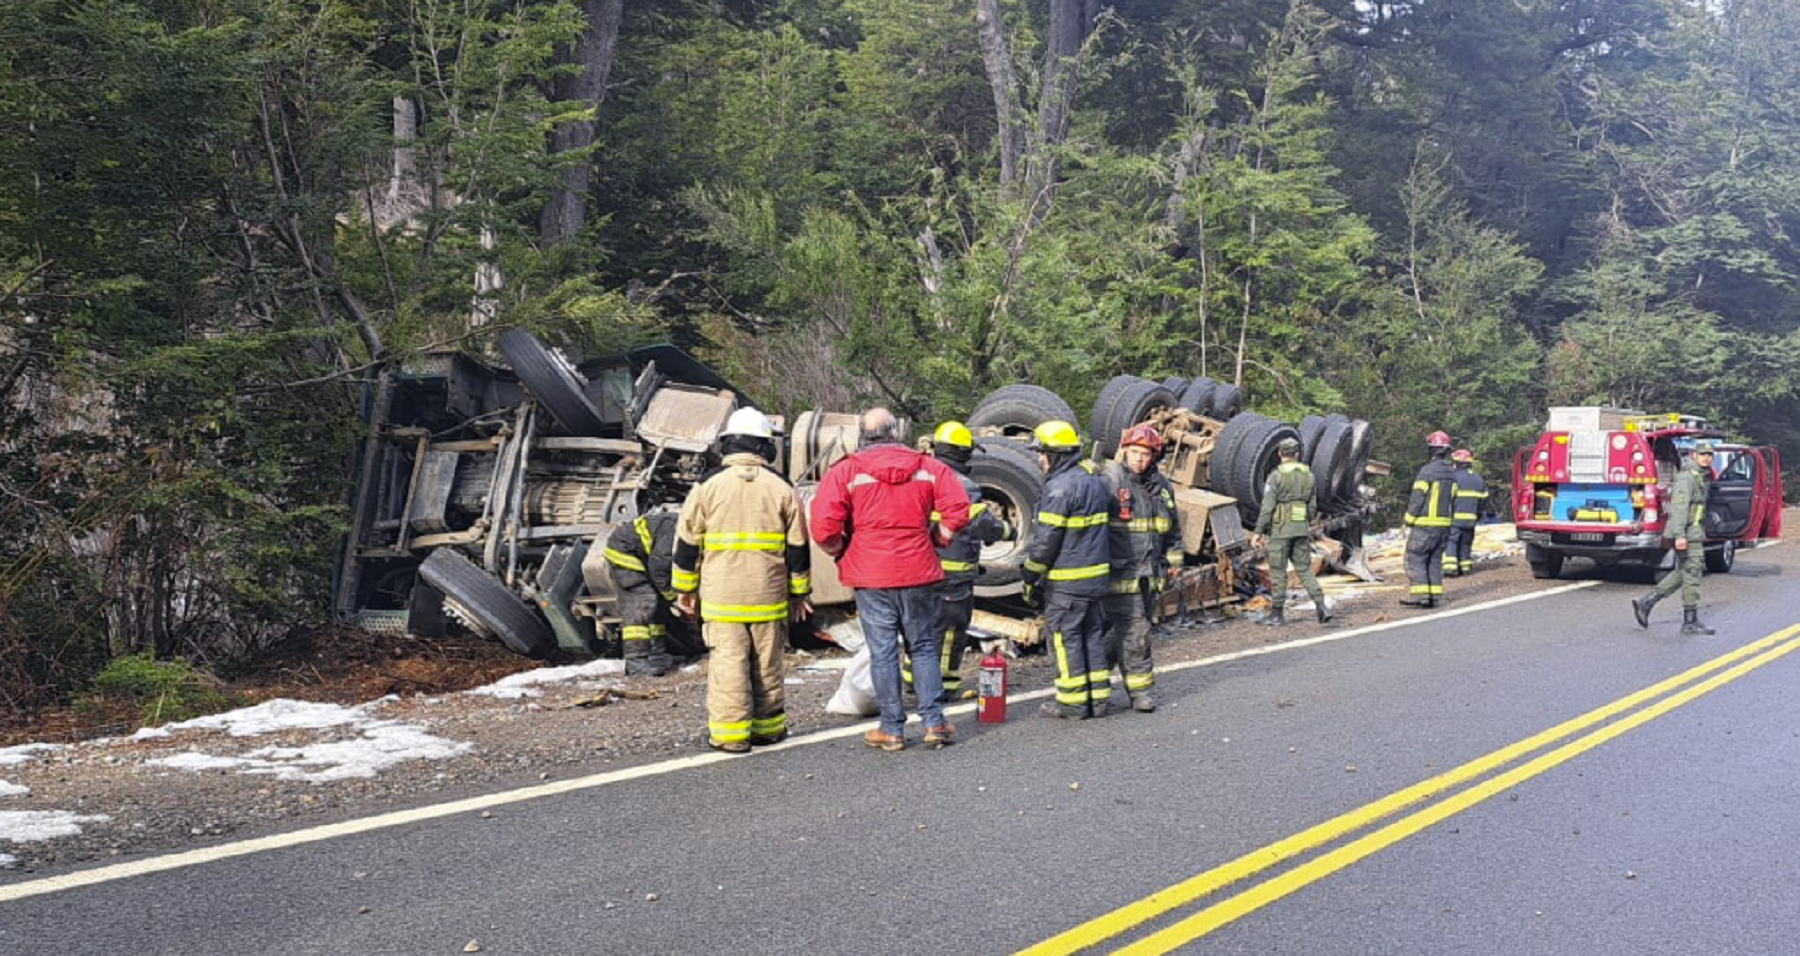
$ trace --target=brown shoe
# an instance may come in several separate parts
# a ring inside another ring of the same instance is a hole
[[[865,733],[863,740],[866,746],[891,752],[903,750],[905,744],[904,735],[890,734],[877,727]]]
[[[709,738],[708,745],[711,749],[723,752],[737,754],[742,754],[751,752],[751,744],[747,741],[733,741],[725,742]]]
[[[954,742],[955,728],[947,722],[941,725],[927,728],[923,736],[923,742],[928,745],[937,746],[945,746]]]

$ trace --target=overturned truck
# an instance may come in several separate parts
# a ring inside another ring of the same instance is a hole
[[[363,628],[437,636],[454,624],[499,640],[514,651],[535,657],[617,654],[618,608],[603,542],[615,528],[643,514],[677,508],[714,461],[713,447],[726,419],[747,399],[717,373],[680,349],[665,344],[574,364],[526,330],[514,329],[499,337],[500,365],[457,353],[426,354],[384,371],[370,394],[369,429],[358,460],[352,518],[333,595],[336,617]],[[1239,389],[1207,378],[1153,382],[1125,374],[1106,383],[1087,421],[1095,458],[1111,458],[1126,427],[1149,421],[1163,432],[1169,450],[1161,466],[1176,486],[1193,570],[1165,600],[1193,607],[1229,600],[1246,541],[1242,520],[1253,517],[1282,438],[1297,437],[1320,478],[1323,533],[1359,524],[1373,505],[1360,476],[1380,466],[1368,460],[1373,438],[1366,423],[1338,416],[1308,417],[1296,427],[1243,410]],[[1028,527],[1042,493],[1043,477],[1026,442],[1034,426],[1053,418],[1082,423],[1064,399],[1036,385],[1010,385],[991,393],[966,419],[979,437],[970,470],[990,504],[1017,526]],[[797,415],[785,433],[777,463],[807,501],[826,467],[855,448],[855,417],[815,409]],[[998,611],[1013,610],[1027,541],[984,547],[976,593]],[[815,551],[814,604],[848,603],[830,560]]]

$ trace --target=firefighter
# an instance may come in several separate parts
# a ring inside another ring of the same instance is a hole
[[[1453,451],[1451,458],[1456,486],[1451,529],[1442,564],[1442,570],[1447,575],[1460,577],[1473,573],[1472,546],[1475,528],[1485,507],[1487,492],[1484,480],[1473,468],[1473,454],[1468,448]]]
[[[672,610],[677,594],[671,582],[671,564],[679,515],[673,511],[663,511],[641,516],[616,528],[605,542],[603,555],[609,566],[617,592],[627,676],[663,676],[674,664],[670,646],[680,641],[679,650],[685,655],[701,653],[686,640],[687,629]]]
[[[1451,440],[1444,431],[1435,431],[1426,437],[1428,459],[1415,478],[1404,520],[1408,529],[1405,562],[1410,585],[1408,596],[1399,602],[1406,606],[1431,608],[1444,601],[1442,561],[1452,523],[1456,486],[1455,473],[1447,458],[1451,449]]]
[[[1142,423],[1127,430],[1121,438],[1121,460],[1109,461],[1102,473],[1111,494],[1108,529],[1110,568],[1108,594],[1103,605],[1107,630],[1106,663],[1119,666],[1133,710],[1149,714],[1157,708],[1152,693],[1154,674],[1150,643],[1151,607],[1168,580],[1183,564],[1182,540],[1173,488],[1157,467],[1163,448],[1163,438],[1154,426]]]
[[[802,507],[793,487],[769,466],[775,454],[774,428],[760,412],[748,407],[732,412],[720,437],[721,465],[696,484],[683,505],[676,534],[671,580],[682,615],[692,618],[697,610],[710,657],[707,686],[708,746],[729,753],[747,753],[753,745],[775,744],[788,735],[784,698],[786,633],[789,621],[803,621],[810,613],[810,550]]]
[[[1708,439],[1695,442],[1688,466],[1679,473],[1674,485],[1673,498],[1662,534],[1665,543],[1677,552],[1679,563],[1659,580],[1654,589],[1641,598],[1632,602],[1635,617],[1641,627],[1647,628],[1652,607],[1662,599],[1680,589],[1683,603],[1683,623],[1680,633],[1684,635],[1713,635],[1715,630],[1705,626],[1698,619],[1699,588],[1704,568],[1704,533],[1703,520],[1710,485],[1715,444]]]
[[[1111,499],[1104,480],[1084,466],[1081,438],[1070,423],[1054,419],[1034,428],[1032,445],[1047,476],[1039,509],[1027,538],[1029,544],[1021,575],[1024,602],[1031,607],[1043,609],[1052,633],[1052,649],[1056,665],[1055,696],[1039,710],[1045,716],[1078,719],[1106,716],[1109,712],[1110,676],[1105,653],[1103,604],[1111,570],[1108,527]]]
[[[1311,468],[1300,460],[1301,446],[1295,438],[1284,438],[1277,446],[1280,463],[1267,480],[1255,529],[1266,545],[1271,584],[1271,612],[1261,623],[1278,627],[1285,624],[1284,608],[1288,590],[1288,569],[1291,563],[1304,589],[1314,602],[1318,621],[1323,624],[1331,621],[1322,588],[1311,570],[1311,521],[1317,513],[1316,480]]]
[[[940,589],[938,631],[942,637],[940,656],[943,690],[939,701],[947,702],[961,696],[962,687],[960,668],[969,643],[968,629],[974,606],[973,585],[980,573],[979,558],[982,545],[1016,540],[1018,530],[982,501],[980,488],[970,476],[970,461],[974,450],[973,435],[961,421],[945,421],[935,430],[932,443],[933,455],[953,471],[970,503],[968,524],[946,544],[935,548],[944,576]],[[902,677],[910,689],[913,679],[909,655],[902,651]],[[941,516],[933,511],[932,520],[937,523]]]

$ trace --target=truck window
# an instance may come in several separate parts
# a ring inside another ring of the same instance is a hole
[[[1755,478],[1755,455],[1740,452],[1731,455],[1719,473],[1717,480],[1724,481],[1739,481],[1750,482]]]

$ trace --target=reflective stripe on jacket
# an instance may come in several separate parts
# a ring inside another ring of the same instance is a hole
[[[1109,521],[1112,497],[1104,480],[1090,470],[1090,464],[1071,454],[1048,475],[1043,496],[1028,539],[1030,543],[1021,573],[1023,582],[1031,587],[1047,580],[1058,593],[1095,597],[1106,595],[1110,573]]]
[[[981,497],[979,486],[952,460],[944,460],[945,464],[954,472],[970,502],[968,524],[946,544],[936,549],[946,582],[954,584],[974,581],[979,573],[979,558],[982,545],[1016,539],[1016,530],[1007,522],[998,516]],[[934,512],[931,519],[938,523],[942,515]]]
[[[694,487],[683,506],[677,530],[671,582],[675,591],[699,591],[701,617],[711,621],[752,622],[783,620],[787,616],[789,597],[810,594],[810,551],[802,508],[794,489],[754,454],[740,453],[726,456],[722,467]]]
[[[1409,526],[1446,528],[1451,526],[1456,486],[1455,474],[1450,462],[1444,458],[1432,458],[1420,469],[1413,485],[1404,521]]]
[[[675,593],[671,580],[674,542],[679,516],[676,512],[658,512],[640,517],[631,522],[619,525],[608,537],[602,554],[612,568],[613,581],[621,590],[644,587],[652,588],[666,600],[673,600]]]

